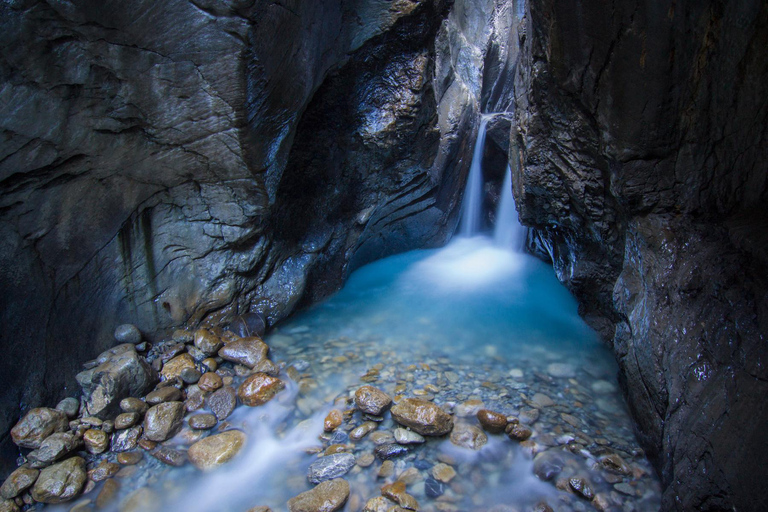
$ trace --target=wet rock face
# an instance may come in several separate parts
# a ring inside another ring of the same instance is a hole
[[[766,296],[765,210],[768,107],[763,99],[768,91],[768,62],[761,54],[768,38],[768,6],[758,0],[726,5],[713,0],[658,9],[652,2],[615,2],[611,10],[595,0],[569,8],[549,0],[529,1],[516,77],[516,128],[509,137],[514,190],[523,222],[535,228],[536,248],[553,259],[558,275],[578,296],[582,313],[613,345],[621,367],[621,378],[645,448],[656,462],[665,486],[664,510],[765,509],[766,495],[754,491],[766,474],[759,461],[768,456],[768,447],[762,434],[768,426],[768,413],[762,405],[768,375],[764,337],[768,324],[768,300]]]

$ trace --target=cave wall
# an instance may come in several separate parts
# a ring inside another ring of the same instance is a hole
[[[612,344],[621,368],[621,379],[643,443],[663,478],[665,510],[766,510],[768,499],[759,489],[767,474],[762,462],[768,454],[768,409],[766,405],[768,309],[766,269],[768,126],[768,58],[768,4],[763,1],[643,2],[630,1],[561,3],[548,0],[530,0],[520,38],[520,56],[515,73],[515,125],[510,135],[510,158],[514,173],[513,185],[522,222],[534,228],[535,246],[553,259],[558,276],[578,296],[581,314]]]
[[[17,0],[0,3],[0,126],[3,142],[0,157],[0,306],[1,392],[0,443],[3,474],[12,467],[16,452],[6,432],[23,411],[78,392],[73,379],[81,363],[113,344],[112,331],[118,323],[133,322],[151,339],[176,325],[226,321],[239,313],[258,308],[273,324],[301,304],[316,300],[337,289],[354,266],[397,250],[442,244],[454,229],[460,189],[467,172],[479,102],[479,86],[472,89],[453,77],[466,58],[444,59],[456,46],[436,44],[436,34],[454,34],[486,23],[482,10],[462,18],[467,26],[448,19],[454,2],[439,0],[338,0],[327,2],[229,0],[98,2],[94,1]],[[318,147],[313,132],[326,124],[339,132],[334,153]],[[461,84],[446,95],[433,83],[438,66],[444,81]],[[400,80],[408,81],[408,91],[399,90]]]

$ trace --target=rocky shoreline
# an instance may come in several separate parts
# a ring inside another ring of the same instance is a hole
[[[122,512],[175,509],[172,501],[163,502],[157,486],[182,486],[174,471],[212,471],[236,458],[248,443],[258,442],[231,416],[237,407],[261,408],[276,398],[293,411],[288,423],[296,425],[321,414],[323,422],[316,445],[306,450],[311,459],[303,483],[290,478],[285,491],[293,496],[286,502],[289,511],[362,510],[366,512],[416,510],[434,511],[629,510],[658,505],[660,490],[649,464],[629,430],[615,425],[616,387],[602,375],[590,376],[580,366],[543,353],[536,366],[509,369],[497,354],[481,354],[474,358],[438,356],[420,348],[408,353],[390,349],[375,336],[329,340],[303,326],[263,338],[263,321],[251,314],[230,326],[175,331],[169,340],[151,346],[133,326],[120,326],[115,333],[117,345],[86,364],[77,381],[82,385],[82,399],[66,398],[54,408],[31,409],[12,429],[13,440],[20,448],[31,449],[1,487],[0,511],[38,510],[43,504],[71,503],[70,511],[115,510]],[[505,465],[516,458],[531,461],[530,472],[551,487],[550,498],[518,504],[489,503],[471,490],[498,481]],[[261,503],[248,512],[267,511],[284,504]]]

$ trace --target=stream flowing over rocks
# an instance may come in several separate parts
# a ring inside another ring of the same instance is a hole
[[[541,437],[537,426],[577,430],[591,425],[552,388],[567,382],[605,415],[624,396],[640,446],[624,431],[623,452],[594,458],[606,474],[623,469],[609,494],[588,475],[566,473],[555,487],[598,508],[631,507],[654,487],[635,471],[641,447],[661,479],[663,510],[765,510],[768,448],[768,348],[768,211],[768,58],[768,4],[760,0],[694,2],[507,0],[326,0],[322,1],[184,0],[8,0],[0,3],[0,193],[0,476],[7,476],[0,512],[30,506],[37,471],[58,476],[34,493],[47,501],[98,489],[104,496],[83,508],[121,501],[124,510],[146,510],[166,489],[117,482],[160,481],[162,471],[192,471],[186,448],[229,430],[226,422],[243,421],[242,406],[275,410],[294,399],[305,420],[322,414],[320,429],[340,438],[322,449],[348,454],[337,445],[375,443],[355,458],[360,472],[377,472],[393,486],[359,506],[373,511],[442,499],[484,478],[398,466],[399,461],[431,457],[437,439],[452,440],[481,456],[502,437],[523,447]],[[550,263],[578,302],[579,313],[612,349],[620,375],[590,376],[583,365],[530,353],[524,364],[508,361],[481,370],[526,397],[512,412],[463,387],[484,363],[454,360],[454,334],[435,342],[450,362],[424,363],[441,375],[412,390],[387,338],[337,335],[353,347],[311,348],[335,337],[282,331],[287,317],[336,293],[356,268],[393,254],[445,245],[455,231],[480,124],[487,129],[486,144],[476,152],[483,160],[481,229],[494,224],[508,164],[519,218],[529,228],[526,249]],[[367,365],[361,381],[320,389],[346,402],[322,412],[306,404],[308,386],[328,377],[316,364]],[[252,444],[233,434],[198,450],[230,465]],[[358,507],[354,481],[345,499],[343,482],[326,486],[332,506]],[[543,476],[575,464],[572,452],[539,463]],[[424,478],[401,487],[392,476],[411,468]],[[306,354],[289,354],[278,336],[302,340]],[[589,430],[590,438],[551,446],[585,445],[607,437]],[[294,505],[301,509],[326,498],[312,492]],[[392,379],[378,383],[377,364],[391,365]],[[281,411],[285,425],[273,430],[289,437],[292,415]],[[82,481],[74,457],[81,457],[91,476]],[[366,384],[390,397],[391,405],[369,390],[354,395]],[[465,398],[438,399],[448,389]]]

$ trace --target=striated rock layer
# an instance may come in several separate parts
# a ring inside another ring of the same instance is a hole
[[[621,379],[642,440],[663,478],[665,510],[765,510],[768,499],[759,489],[767,474],[762,462],[768,454],[768,407],[764,399],[768,386],[766,251],[768,180],[768,61],[763,53],[768,42],[768,4],[759,0],[739,2],[613,2],[610,7],[597,0],[568,4],[547,0],[532,0],[528,3],[515,82],[517,127],[509,137],[514,189],[522,222],[535,228],[535,249],[551,257],[560,277],[579,298],[582,314],[612,343],[621,368]]]

